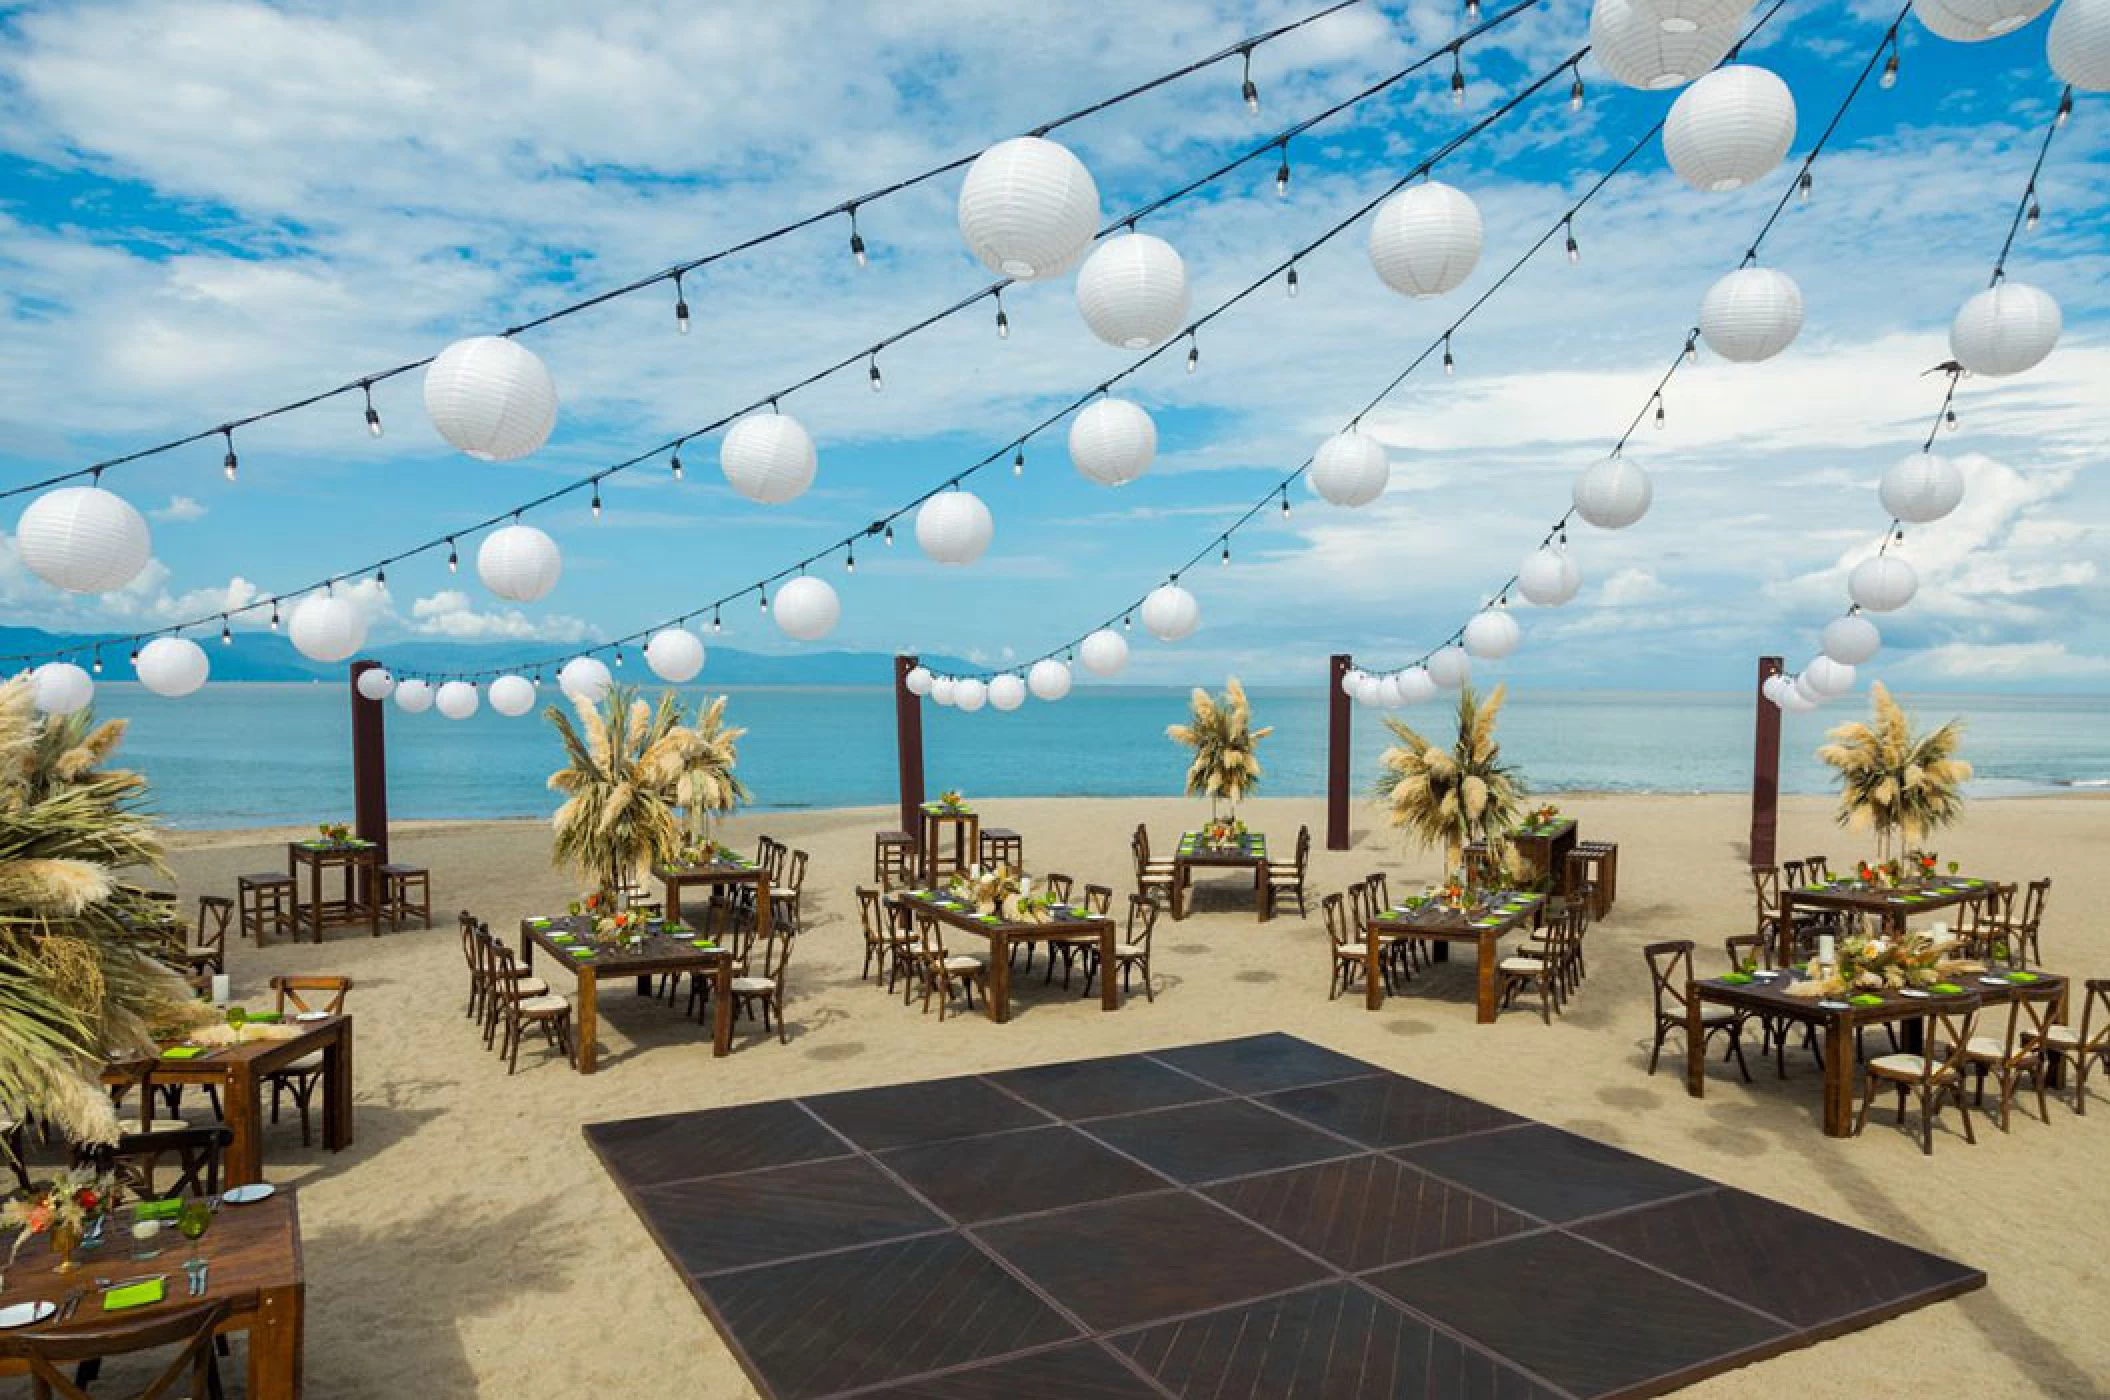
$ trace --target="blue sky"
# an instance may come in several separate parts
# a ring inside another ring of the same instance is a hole
[[[1024,128],[1312,7],[1309,3],[1047,3],[1029,24],[965,0],[845,6],[300,5],[138,1],[14,8],[0,31],[0,480],[16,484],[327,386],[716,247]],[[1983,284],[2056,94],[2039,23],[1992,44],[1952,46],[1908,22],[1901,84],[1865,94],[1765,251],[1804,288],[1806,330],[1775,362],[1688,370],[1630,452],[1656,475],[1656,509],[1629,532],[1574,534],[1586,589],[1567,610],[1524,614],[1526,646],[1499,671],[1516,682],[1671,689],[1744,685],[1756,652],[1808,653],[1882,524],[1873,483],[1924,431],[1954,309]],[[1802,120],[1788,164],[1751,192],[1696,195],[1651,150],[1577,221],[1582,263],[1543,255],[1458,337],[1456,378],[1429,367],[1364,424],[1392,449],[1392,488],[1364,511],[1334,510],[1304,491],[1235,541],[1233,566],[1193,572],[1204,627],[1176,648],[1137,645],[1130,680],[1314,679],[1333,650],[1398,665],[1447,635],[1504,579],[1646,397],[1715,277],[1732,268],[1894,10],[1797,0],[1748,56],[1788,79]],[[143,628],[291,587],[471,521],[722,414],[986,283],[954,228],[955,176],[866,209],[872,266],[855,269],[835,222],[724,263],[688,285],[696,332],[675,335],[668,295],[653,291],[533,334],[565,402],[551,445],[522,463],[482,464],[448,450],[424,419],[413,377],[376,392],[389,433],[371,441],[348,400],[243,433],[241,482],[226,484],[212,443],[109,475],[155,522],[156,564],[122,595],[71,600],[36,582],[0,542],[0,617],[64,629]],[[942,570],[902,543],[827,568],[845,609],[831,646],[944,651],[1000,665],[1056,646],[1140,594],[1213,537],[1387,381],[1670,104],[1586,70],[1590,101],[1571,117],[1562,82],[1439,171],[1478,199],[1489,231],[1479,271],[1448,299],[1409,303],[1375,280],[1359,227],[1304,264],[1300,297],[1256,296],[1207,331],[1195,376],[1171,353],[1131,386],[1160,423],[1161,455],[1146,478],[1111,494],[1069,468],[1058,430],[1028,449],[1028,471],[979,477],[998,532],[981,565]],[[1090,339],[1064,280],[1007,293],[1008,342],[980,309],[890,351],[878,396],[856,370],[786,401],[820,442],[821,476],[807,497],[773,509],[734,496],[700,442],[683,485],[650,467],[610,482],[599,523],[580,500],[532,516],[565,547],[564,582],[538,606],[510,608],[435,557],[391,571],[371,651],[409,637],[548,637],[553,649],[634,630],[769,573],[963,468],[1132,359]],[[2109,397],[2110,98],[2084,95],[2041,180],[2046,217],[2009,266],[2060,299],[2068,327],[2058,354],[2023,379],[1966,383],[1950,451],[1972,484],[1963,510],[1907,541],[1923,586],[1871,673],[1914,688],[2110,688],[2110,617],[2101,567]],[[1452,108],[1441,66],[1294,143],[1292,197],[1275,198],[1269,161],[1144,223],[1186,256],[1196,310],[1210,306],[1384,187],[1520,82],[1583,43],[1588,7],[1561,0],[1468,50],[1469,113]],[[1231,66],[1070,127],[1110,213],[1145,201],[1450,37],[1461,6],[1369,3],[1260,51],[1261,116],[1240,105]],[[727,610],[725,643],[776,651],[792,646],[749,605]]]

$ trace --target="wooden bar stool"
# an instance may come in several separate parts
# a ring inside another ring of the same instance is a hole
[[[263,872],[238,875],[237,916],[242,936],[253,938],[261,947],[267,933],[283,933],[293,926],[295,882],[291,875],[281,872]]]
[[[1595,894],[1593,917],[1603,919],[1615,901],[1618,846],[1616,842],[1578,841],[1572,853],[1574,860],[1580,863],[1583,875],[1594,888]]]
[[[980,835],[979,860],[984,867],[1001,864],[1016,872],[1023,869],[1023,837],[1017,831],[999,827],[983,829]]]
[[[379,867],[382,907],[393,931],[402,929],[413,912],[419,919],[419,927],[431,927],[431,902],[429,888],[429,873],[425,868],[399,863],[387,863]]]
[[[874,879],[883,891],[913,882],[917,856],[915,840],[909,833],[899,830],[884,830],[874,834]]]

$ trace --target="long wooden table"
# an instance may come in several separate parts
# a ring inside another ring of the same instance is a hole
[[[1176,921],[1186,917],[1186,897],[1194,869],[1250,869],[1253,873],[1257,916],[1264,921],[1271,916],[1268,886],[1269,862],[1265,834],[1248,832],[1228,846],[1212,846],[1204,843],[1199,832],[1182,833],[1175,853],[1171,914]]]
[[[1469,942],[1476,945],[1476,1022],[1491,1025],[1497,1018],[1496,962],[1500,938],[1536,920],[1546,900],[1541,894],[1503,891],[1492,898],[1492,907],[1475,910],[1458,910],[1434,900],[1412,907],[1400,905],[1370,920],[1365,929],[1366,961],[1366,1008],[1375,1011],[1382,1006],[1384,994],[1380,966],[1383,941],[1405,937],[1435,942],[1435,958],[1447,961],[1450,942]]]
[[[1782,940],[1792,939],[1797,908],[1858,915],[1875,923],[1878,935],[1893,939],[1903,934],[1909,917],[1981,902],[1991,889],[1992,881],[1958,877],[1910,883],[1893,888],[1840,880],[1821,885],[1782,890],[1778,926]],[[1794,947],[1776,947],[1771,954],[1777,966],[1799,960]]]
[[[638,995],[652,997],[654,975],[708,972],[713,980],[713,1056],[722,1057],[730,1054],[732,1029],[731,983],[736,954],[723,944],[712,950],[696,948],[692,935],[680,937],[654,933],[636,950],[595,950],[590,957],[575,957],[566,948],[592,944],[592,919],[585,916],[564,916],[540,922],[523,917],[520,927],[520,956],[523,967],[532,970],[535,950],[540,947],[556,965],[568,967],[577,981],[577,1069],[582,1075],[597,1072],[598,987],[602,977],[635,977]],[[575,943],[552,937],[557,934],[570,934]],[[758,911],[758,921],[767,917]]]
[[[323,1057],[322,1137],[325,1148],[339,1152],[353,1143],[353,1041],[351,1016],[337,1013],[306,1022],[287,1019],[297,1033],[286,1039],[254,1040],[208,1050],[195,1058],[177,1060],[155,1059],[148,1076],[153,1085],[211,1086],[219,1093],[223,1123],[232,1131],[233,1139],[223,1164],[225,1183],[231,1186],[263,1181],[263,1083],[267,1075],[319,1050]]]
[[[57,1257],[42,1244],[32,1242],[6,1272],[0,1307],[37,1299],[60,1303],[77,1290],[86,1290],[72,1318],[6,1334],[66,1336],[213,1301],[230,1301],[233,1309],[219,1331],[224,1334],[248,1333],[246,1394],[254,1400],[298,1400],[303,1386],[304,1277],[297,1198],[284,1188],[254,1205],[221,1207],[198,1246],[209,1267],[205,1296],[189,1299],[180,1260],[189,1257],[190,1244],[168,1223],[158,1237],[161,1255],[145,1262],[131,1259],[130,1206],[121,1207],[108,1223],[104,1245],[80,1257],[83,1268],[71,1274],[56,1273]],[[104,1313],[95,1277],[125,1279],[166,1272],[166,1297],[159,1303],[113,1313]],[[27,1374],[26,1363],[0,1359],[0,1376]]]
[[[1008,1020],[1010,1000],[1010,951],[1015,944],[1095,939],[1099,950],[1102,1011],[1114,1011],[1120,1006],[1115,949],[1116,926],[1112,918],[1075,912],[1053,914],[1047,923],[985,918],[957,901],[919,891],[902,891],[891,896],[891,902],[914,913],[927,914],[949,927],[989,941],[989,977],[986,1013],[991,1021],[1001,1024]]]
[[[755,889],[756,937],[765,939],[770,931],[771,883],[767,869],[743,858],[655,866],[652,873],[664,889],[665,916],[672,922],[686,922],[682,904],[682,890],[692,886],[708,888],[715,894],[719,888],[751,884]]]
[[[294,935],[296,942],[304,925],[320,944],[325,926],[366,922],[373,937],[380,934],[381,890],[378,864],[379,846],[366,842],[328,844],[317,841],[288,842],[288,872],[294,881]],[[342,898],[324,899],[324,871],[335,868],[343,871],[344,889]],[[303,900],[301,876],[304,867],[308,873],[308,897]]]

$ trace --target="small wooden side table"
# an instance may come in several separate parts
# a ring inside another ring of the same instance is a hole
[[[926,885],[934,887],[943,876],[962,873],[979,861],[980,828],[978,815],[971,811],[954,811],[926,806],[921,812],[919,849],[922,877]],[[947,834],[952,839],[949,853],[944,847]]]

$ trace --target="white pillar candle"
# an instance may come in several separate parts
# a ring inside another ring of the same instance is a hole
[[[211,1000],[214,1005],[223,1007],[228,1004],[231,992],[231,984],[229,974],[214,974],[211,985]]]
[[[1818,959],[1821,964],[1828,967],[1836,965],[1836,951],[1834,935],[1824,934],[1819,937]]]

